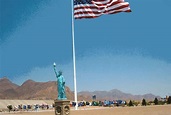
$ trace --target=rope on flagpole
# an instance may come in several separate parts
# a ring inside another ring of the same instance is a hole
[[[75,62],[76,64],[75,59],[75,47],[74,34],[74,12],[73,5],[74,7],[74,2],[73,1],[75,0],[71,0],[72,16],[72,43],[73,47],[72,45],[73,55],[73,64],[74,78],[74,97],[76,105],[75,106],[75,110],[79,109],[78,108],[77,96],[77,92],[76,79],[76,66]]]

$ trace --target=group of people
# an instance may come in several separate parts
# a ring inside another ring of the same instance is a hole
[[[43,104],[39,104],[29,105],[25,105],[21,104],[17,106],[9,105],[8,104],[7,109],[10,111],[8,112],[13,111],[38,111],[39,109],[43,110],[47,110],[53,108],[53,105]]]

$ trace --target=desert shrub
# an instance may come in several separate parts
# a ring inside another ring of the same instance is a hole
[[[157,105],[159,104],[158,99],[156,97],[154,100],[154,104]]]
[[[170,95],[167,101],[167,104],[171,104],[171,97]]]
[[[12,109],[12,105],[8,105],[7,107],[9,111],[9,113]]]
[[[134,106],[132,101],[130,100],[128,104],[128,106]]]
[[[145,99],[143,99],[142,102],[142,106],[146,106],[147,104]]]

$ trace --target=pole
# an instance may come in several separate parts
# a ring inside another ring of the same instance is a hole
[[[75,0],[71,0],[72,16],[72,43],[73,47],[72,45],[73,55],[73,64],[74,78],[74,97],[76,105],[75,106],[75,110],[79,109],[78,108],[77,97],[77,92],[76,79],[76,66],[75,62],[76,64],[75,59],[75,45],[74,41],[75,43],[74,38],[74,9],[73,8],[74,4],[73,1]]]

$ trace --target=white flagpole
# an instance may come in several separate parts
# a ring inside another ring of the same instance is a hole
[[[75,57],[75,45],[74,41],[75,43],[74,38],[74,12],[73,5],[74,7],[74,2],[73,1],[75,0],[71,0],[72,16],[72,42],[73,48],[72,46],[73,50],[73,62],[74,76],[74,96],[76,105],[75,106],[75,110],[79,109],[78,108],[77,97],[77,92],[76,79],[76,70]]]

